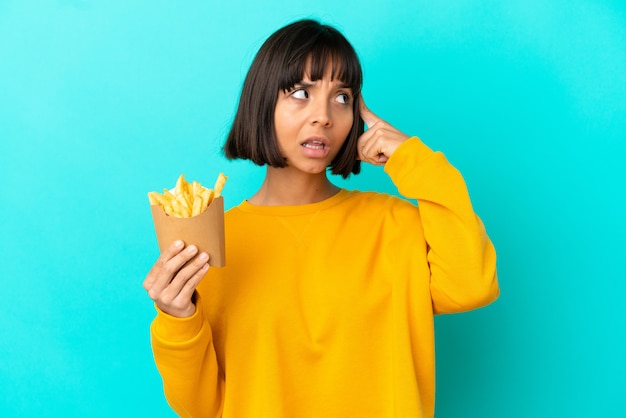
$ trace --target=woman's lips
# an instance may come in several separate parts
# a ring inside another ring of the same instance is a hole
[[[327,140],[323,138],[316,138],[310,138],[301,143],[301,147],[303,148],[305,153],[308,157],[317,158],[322,158],[327,156],[330,151],[330,147]]]
[[[308,141],[302,144],[303,147],[313,149],[324,149],[325,145],[323,142],[314,140],[312,141]]]

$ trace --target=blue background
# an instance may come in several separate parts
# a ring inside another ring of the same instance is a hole
[[[149,347],[149,325],[155,312],[140,283],[158,254],[146,193],[172,185],[180,173],[210,185],[221,170],[230,176],[224,192],[228,208],[254,193],[265,171],[246,162],[226,162],[218,152],[233,116],[242,80],[256,51],[266,37],[282,25],[302,17],[314,17],[341,28],[360,54],[365,72],[364,94],[370,109],[405,132],[419,136],[433,148],[442,150],[465,176],[477,212],[481,215],[497,248],[502,295],[494,305],[472,312],[437,318],[438,417],[619,417],[626,411],[625,279],[626,81],[626,6],[622,1],[544,0],[356,1],[319,0],[308,5],[292,1],[179,1],[0,0],[0,289],[0,415],[10,417],[100,417],[173,416],[165,401]],[[367,167],[361,175],[339,185],[397,193],[381,168]]]

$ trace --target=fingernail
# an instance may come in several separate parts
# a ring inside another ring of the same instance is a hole
[[[187,249],[187,252],[192,253],[196,251],[197,250],[195,246],[194,245],[190,245]]]
[[[174,242],[174,246],[177,248],[179,248],[183,246],[183,242],[180,240],[178,240]]]
[[[208,254],[207,254],[203,252],[199,256],[199,260],[204,261],[208,259]]]

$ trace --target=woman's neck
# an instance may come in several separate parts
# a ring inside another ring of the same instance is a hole
[[[267,167],[265,179],[259,190],[248,200],[251,204],[263,206],[290,206],[307,204],[320,202],[336,194],[340,189],[331,183],[326,176],[326,173],[310,174],[299,172],[295,173],[288,168],[279,168]]]

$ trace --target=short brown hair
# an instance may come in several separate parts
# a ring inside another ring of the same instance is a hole
[[[302,80],[306,70],[310,70],[311,82],[322,78],[327,67],[327,61],[331,61],[331,78],[339,80],[352,90],[354,122],[346,140],[341,149],[329,167],[333,174],[339,174],[346,178],[351,174],[358,174],[360,170],[360,162],[357,158],[357,141],[364,130],[364,123],[359,114],[359,105],[361,100],[362,70],[358,57],[354,49],[344,36],[334,28],[308,19],[292,23],[280,29],[270,36],[260,48],[246,76],[234,121],[223,148],[225,155],[228,159],[248,159],[258,165],[268,165],[274,167],[283,167],[287,165],[279,150],[275,134],[274,115],[277,99],[280,92],[289,90]]]

